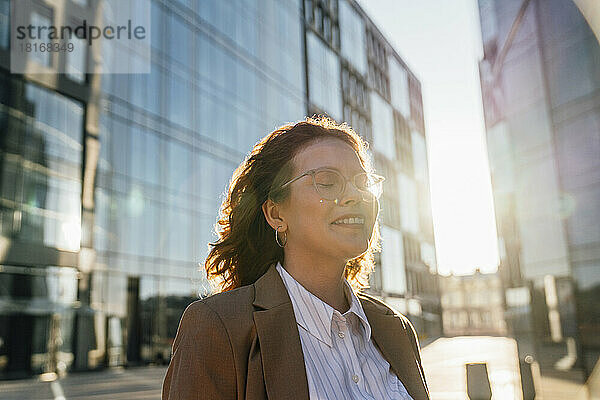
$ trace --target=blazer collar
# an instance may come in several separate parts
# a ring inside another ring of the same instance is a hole
[[[292,303],[284,284],[280,276],[275,267],[275,263],[254,283],[255,291],[255,298],[253,304],[256,307],[266,309],[270,309],[286,303]]]
[[[300,325],[312,335],[316,338],[330,347],[333,345],[332,332],[332,321],[335,314],[347,317],[353,314],[356,316],[359,327],[364,329],[360,332],[365,334],[361,337],[368,341],[371,337],[371,329],[359,299],[353,291],[349,283],[345,280],[343,281],[344,287],[344,293],[350,306],[348,310],[343,314],[339,312],[309,291],[301,284],[278,262],[276,269],[279,273],[282,279],[292,303],[296,321]]]
[[[274,264],[254,283],[255,297],[253,304],[256,308],[253,314],[258,337],[260,342],[266,389],[269,398],[282,399],[309,399],[308,384],[299,334],[290,297]],[[372,338],[413,399],[417,400],[429,398],[420,367],[413,349],[407,330],[411,328],[398,316],[392,313],[387,307],[377,304],[363,296],[358,295],[372,330]]]

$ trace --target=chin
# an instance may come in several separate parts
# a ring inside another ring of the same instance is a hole
[[[368,249],[368,243],[363,244],[365,245],[359,246],[355,246],[348,248],[343,249],[344,257],[345,259],[350,260],[360,256],[365,253]]]
[[[369,249],[370,238],[365,234],[348,235],[345,233],[341,237],[337,231],[335,234],[327,237],[328,240],[323,240],[320,245],[325,245],[324,248],[327,249],[330,254],[336,254],[341,258],[348,260],[355,258],[365,253]]]

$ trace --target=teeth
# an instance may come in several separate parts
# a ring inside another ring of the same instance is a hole
[[[351,218],[347,218],[342,220],[338,220],[334,221],[334,224],[364,224],[364,219],[359,217],[353,217]]]

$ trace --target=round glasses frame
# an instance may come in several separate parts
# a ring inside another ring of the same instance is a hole
[[[279,190],[283,189],[289,185],[305,176],[310,175],[316,192],[326,200],[335,201],[337,202],[339,199],[345,192],[347,182],[350,182],[362,195],[363,202],[364,201],[370,202],[380,198],[382,191],[382,183],[385,179],[385,177],[376,174],[364,172],[355,175],[349,179],[342,175],[338,170],[324,167],[322,168],[317,168],[309,170],[299,175],[280,186]],[[333,198],[329,198],[320,191],[315,178],[316,173],[323,171],[331,172],[336,174],[341,178],[342,186],[337,196]],[[374,187],[378,189],[374,192],[370,190],[366,190],[360,189],[356,183],[356,179],[360,176],[364,176],[367,175],[375,182],[369,187]]]

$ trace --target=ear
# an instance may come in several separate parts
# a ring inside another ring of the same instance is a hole
[[[262,205],[262,210],[266,220],[269,225],[275,230],[279,229],[281,233],[287,230],[287,224],[284,217],[280,214],[280,206],[271,199],[267,199]]]

